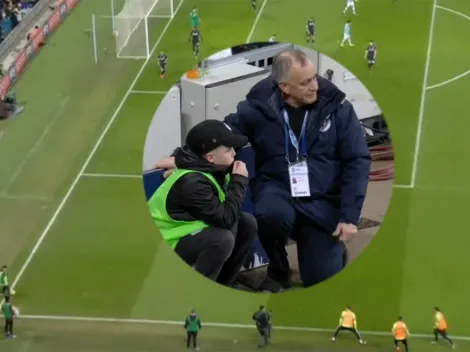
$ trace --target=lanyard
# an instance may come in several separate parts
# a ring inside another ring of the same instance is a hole
[[[295,134],[292,130],[289,123],[289,118],[286,110],[284,109],[282,113],[285,123],[285,143],[286,159],[289,160],[289,141],[293,145],[296,150],[297,160],[298,161],[301,152],[303,155],[307,155],[307,150],[305,132],[309,112],[306,111],[303,121],[298,141]],[[298,145],[300,141],[300,146]]]

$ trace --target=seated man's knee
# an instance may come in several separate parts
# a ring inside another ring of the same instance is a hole
[[[295,219],[295,211],[292,205],[281,197],[267,195],[257,203],[255,207],[255,216],[257,220],[260,234],[265,232],[278,233],[286,233],[292,230]]]
[[[251,214],[244,212],[242,212],[240,216],[238,231],[240,234],[240,230],[246,240],[255,240],[258,232],[258,223],[255,217]]]
[[[215,252],[220,256],[225,258],[224,261],[229,257],[233,250],[235,245],[235,237],[233,233],[229,230],[223,229],[216,229],[216,234],[209,240],[207,245],[209,249],[213,250]]]

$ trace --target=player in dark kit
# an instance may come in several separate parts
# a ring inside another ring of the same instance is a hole
[[[161,79],[164,79],[166,76],[166,71],[167,67],[168,59],[167,55],[162,51],[161,51],[158,57],[158,63],[160,71],[160,75]]]
[[[271,324],[270,313],[267,312],[265,306],[261,305],[258,310],[253,314],[252,318],[255,322],[255,324],[259,333],[260,338],[259,340],[258,347],[262,347],[268,345],[271,333]]]
[[[309,18],[307,21],[306,26],[306,39],[307,43],[315,44],[316,30],[316,24],[314,19],[313,18]]]
[[[199,54],[199,50],[200,44],[202,41],[202,37],[199,30],[197,28],[193,28],[190,33],[189,41],[192,43],[192,47],[193,53],[196,59],[198,58]]]
[[[375,65],[377,54],[377,48],[374,42],[371,39],[365,51],[365,59],[367,60],[369,69],[371,72],[374,65]]]
[[[253,11],[255,11],[256,13],[257,9],[257,0],[251,0],[252,7]]]

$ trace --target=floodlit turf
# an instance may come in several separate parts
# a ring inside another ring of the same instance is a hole
[[[312,289],[271,296],[238,292],[214,285],[182,264],[161,241],[148,215],[140,178],[117,178],[141,174],[142,152],[146,130],[162,94],[132,94],[121,104],[144,60],[118,60],[112,55],[104,56],[100,45],[99,65],[93,63],[91,42],[87,31],[91,26],[91,14],[109,15],[109,1],[83,0],[30,67],[16,87],[19,99],[26,102],[26,112],[18,119],[0,123],[0,178],[1,262],[12,263],[12,278],[19,272],[39,237],[44,240],[20,278],[16,303],[24,314],[168,320],[182,320],[190,307],[196,307],[206,322],[249,324],[252,311],[263,302],[275,311],[275,324],[285,326],[333,328],[343,305],[352,304],[358,315],[361,329],[387,332],[399,313],[404,315],[412,332],[429,333],[432,326],[432,306],[440,305],[449,318],[451,334],[468,335],[469,315],[464,312],[468,301],[470,266],[465,262],[470,240],[466,232],[467,209],[470,199],[467,162],[470,150],[470,108],[462,101],[470,87],[470,75],[440,86],[435,86],[470,70],[470,49],[464,43],[470,30],[470,3],[454,0],[440,0],[435,18],[432,45],[428,63],[428,42],[433,2],[429,0],[363,0],[357,3],[358,17],[342,16],[343,0],[311,1],[268,0],[253,33],[252,41],[264,41],[275,32],[280,40],[304,44],[304,24],[308,16],[315,16],[318,26],[318,49],[343,63],[365,83],[378,100],[391,126],[397,158],[396,187],[386,221],[374,242],[355,264],[333,279]],[[190,30],[189,11],[197,3],[202,18],[203,57],[246,40],[256,20],[248,0],[195,1],[183,0],[174,20],[151,19],[151,47],[158,43],[152,57],[133,86],[134,91],[166,91],[194,62],[187,38]],[[87,350],[92,351],[184,350],[180,328],[161,325],[120,325],[96,323],[48,322],[26,319],[19,322],[19,341],[0,342],[9,351]],[[349,338],[332,345],[325,334],[277,331],[271,351],[379,351],[391,350],[389,337],[366,336],[371,344],[359,347]],[[255,337],[249,329],[208,329],[202,335],[204,351],[254,350]],[[379,50],[378,65],[370,76],[363,56],[368,39],[376,40]],[[345,19],[352,18],[354,48],[338,48]],[[161,49],[169,55],[169,74],[166,81],[159,80],[155,57]],[[99,42],[111,47],[114,39],[105,33],[110,20],[98,17]],[[431,351],[427,339],[411,339],[415,351]],[[427,62],[427,88],[423,105],[421,99]],[[98,147],[94,148],[111,118],[113,122]],[[470,349],[462,340],[461,350]],[[447,346],[431,350],[447,350]]]

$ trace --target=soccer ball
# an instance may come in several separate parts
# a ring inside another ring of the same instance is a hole
[[[10,295],[12,296],[16,295],[16,291],[14,289],[10,289]]]
[[[113,36],[116,37],[119,35],[118,31],[116,30],[113,31]]]

